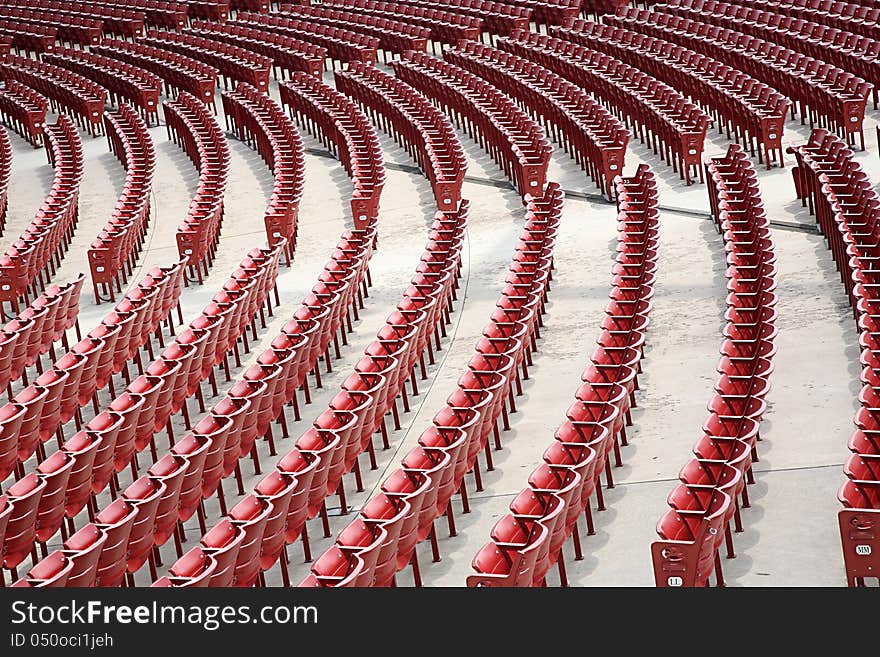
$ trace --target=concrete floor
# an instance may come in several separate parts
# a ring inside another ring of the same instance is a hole
[[[858,387],[856,329],[831,259],[821,237],[809,230],[816,223],[795,199],[789,169],[757,169],[770,220],[801,224],[805,230],[773,229],[779,268],[779,345],[752,493],[753,507],[743,513],[745,532],[736,538],[738,557],[724,564],[729,586],[844,585],[836,518],[836,498]],[[627,157],[626,175],[644,160],[656,168],[662,206],[658,279],[639,397],[623,467],[615,472],[616,487],[607,493],[608,511],[596,514],[597,534],[584,540],[585,560],[574,563],[566,545],[571,585],[652,586],[649,546],[668,494],[698,435],[715,380],[725,292],[722,242],[712,223],[692,213],[708,212],[705,184],[685,187],[676,174],[636,140]],[[598,190],[561,150],[554,155],[549,176],[569,191],[555,254],[557,268],[542,341],[501,451],[494,453],[495,471],[483,475],[485,490],[477,495],[468,477],[472,513],[457,514],[458,536],[449,538],[443,521],[437,523],[442,561],[432,565],[428,545],[418,546],[423,578],[427,586],[463,586],[472,559],[540,459],[573,396],[590,353],[606,303],[616,234],[615,206],[590,197]],[[331,538],[321,538],[320,522],[309,524],[314,556],[327,547],[405,454],[452,391],[491,312],[523,219],[523,205],[488,155],[461,134],[470,161],[464,196],[472,201],[461,288],[444,345],[398,431],[388,432],[392,449],[378,452],[379,469],[370,472],[363,461],[365,492],[355,494],[352,475],[345,476],[352,511],[341,517],[337,499],[331,498]],[[332,397],[403,292],[418,261],[435,207],[429,184],[388,136],[381,138],[389,167],[379,220],[379,246],[370,265],[374,286],[346,347],[297,423],[287,410],[291,439],[276,441],[282,455]],[[280,269],[278,282],[282,303],[242,365],[251,365],[309,291],[348,220],[349,179],[336,161],[322,154],[320,143],[304,135],[308,150],[298,246],[293,267]],[[186,321],[197,315],[251,246],[265,243],[262,215],[272,187],[271,174],[255,153],[230,136],[232,163],[219,251],[206,284],[186,289],[181,300]],[[174,230],[185,216],[198,176],[186,157],[166,138],[164,126],[152,129],[158,156],[150,234],[129,287],[151,266],[177,260]],[[81,217],[73,243],[55,280],[62,283],[87,270],[85,251],[111,213],[125,174],[101,140],[85,136],[86,172],[81,194]],[[9,219],[0,247],[9,246],[38,209],[53,177],[44,155],[13,133],[14,156],[9,194]],[[856,156],[875,181],[880,178],[874,129],[880,112],[870,112],[865,123],[869,150]],[[84,333],[112,309],[111,304],[95,304],[87,282],[81,301],[81,321]],[[298,544],[290,548],[292,581],[298,582],[308,571]],[[789,120],[785,142],[803,143],[810,131]],[[707,143],[706,156],[724,153],[728,142],[715,136]],[[258,446],[264,472],[276,461],[262,440]],[[243,462],[246,491],[262,478]],[[210,525],[220,517],[216,499],[205,503]],[[174,560],[174,548],[168,543],[161,550],[165,570]],[[237,500],[234,481],[223,484],[230,508]],[[199,539],[197,523],[187,524],[188,548]],[[266,574],[269,585],[281,584],[277,567]],[[135,576],[138,585],[150,584],[146,567]],[[174,419],[176,437],[186,433],[180,416]],[[401,586],[412,582],[408,569],[397,576]],[[132,479],[127,471],[119,476],[123,487]],[[156,437],[160,450],[167,448],[165,436]],[[141,472],[149,466],[149,455],[143,455]],[[190,414],[199,415],[193,399]]]

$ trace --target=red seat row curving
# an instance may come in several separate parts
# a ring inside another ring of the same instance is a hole
[[[142,11],[123,8],[117,8],[94,4],[79,3],[73,4],[59,0],[4,0],[3,8],[20,7],[45,12],[47,16],[51,16],[51,20],[65,22],[72,18],[93,21],[100,24],[102,33],[108,35],[115,35],[130,38],[140,35],[143,31],[145,23],[145,15]]]
[[[545,129],[590,175],[605,195],[611,200],[613,188],[612,181],[623,170],[626,150],[630,137],[629,132],[615,117],[584,90],[555,73],[519,56],[476,42],[466,42],[443,52],[446,60],[483,78],[524,105],[532,115],[541,119]]]
[[[223,92],[222,100],[228,129],[237,134],[240,139],[256,148],[272,172],[274,180],[273,191],[264,216],[264,220],[269,246],[285,243],[286,263],[289,267],[296,246],[299,208],[304,186],[305,164],[304,146],[298,130],[279,104],[267,95],[244,83],[239,83],[234,91]]]
[[[261,31],[286,35],[325,48],[328,57],[342,63],[353,61],[368,63],[375,63],[380,43],[377,38],[335,26],[324,25],[307,20],[273,14],[266,15],[252,12],[239,12],[234,19],[227,22],[228,25],[234,25]]]
[[[466,170],[466,156],[453,129],[443,117],[442,113],[423,96],[410,86],[372,66],[352,62],[345,71],[336,71],[335,76],[337,89],[355,100],[364,112],[376,119],[385,117],[385,129],[390,131],[397,142],[405,147],[412,158],[416,160],[427,178],[431,181],[436,204],[441,212],[457,210],[461,200],[461,190]]]
[[[4,43],[8,42],[10,50],[14,48],[19,54],[30,52],[40,53],[54,50],[58,28],[52,27],[22,23],[16,20],[8,20],[0,16],[0,38]],[[7,55],[9,51],[4,47]]]
[[[829,64],[770,42],[732,30],[665,13],[629,8],[616,15],[602,18],[606,23],[677,43],[723,62],[766,83],[798,104],[802,124],[808,117],[811,127],[817,122],[823,127],[830,127],[852,143],[858,134],[864,150],[863,122],[868,98],[872,91],[872,85],[858,77]]]
[[[159,96],[162,90],[162,81],[160,77],[137,66],[95,53],[74,49],[60,48],[51,53],[47,53],[42,56],[43,61],[71,71],[93,81],[108,91],[109,99],[116,105],[128,102],[138,109],[148,124],[158,123]]]
[[[188,21],[189,9],[187,0],[176,1],[156,0],[80,0],[77,4],[89,9],[95,6],[106,8],[107,6],[136,11],[143,14],[145,25],[168,29],[177,30],[185,26]]]
[[[26,139],[38,149],[42,144],[42,134],[49,103],[47,99],[36,91],[12,78],[5,80],[3,89],[0,89],[0,114],[4,124],[11,127],[19,134]]]
[[[155,148],[147,126],[133,107],[121,103],[117,112],[104,114],[105,129],[110,149],[125,168],[126,176],[122,192],[114,208],[113,215],[90,246],[87,254],[96,302],[100,303],[102,299],[99,288],[110,301],[115,301],[115,290],[121,292],[123,283],[127,281],[132,272],[147,233],[151,207],[152,182],[156,164]]]
[[[595,492],[599,510],[605,509],[600,479],[604,471],[609,488],[612,484],[610,455],[613,450],[616,466],[621,466],[620,446],[627,444],[625,425],[631,424],[630,409],[634,404],[653,293],[656,269],[659,215],[655,177],[646,164],[640,166],[633,178],[616,178],[618,209],[618,243],[611,290],[597,346],[583,372],[575,400],[566,412],[566,420],[555,432],[554,441],[543,454],[543,463],[530,473],[527,487],[510,503],[510,511],[493,525],[490,542],[483,546],[471,563],[476,574],[467,577],[468,587],[527,587],[544,585],[548,570],[556,563],[562,586],[568,586],[562,547],[570,536],[573,541],[576,559],[582,559],[578,521],[581,514],[586,515],[588,534],[594,534],[591,499]]]
[[[70,113],[81,127],[93,135],[101,134],[102,117],[108,94],[107,90],[95,82],[65,68],[15,55],[11,55],[0,63],[0,77],[5,81],[14,80],[28,86],[49,100],[51,110],[57,113]]]
[[[455,65],[421,52],[409,51],[391,65],[399,78],[438,103],[444,111],[453,115],[457,125],[464,126],[470,136],[479,140],[484,149],[490,153],[524,199],[526,195],[541,196],[547,181],[547,170],[552,149],[539,125],[510,98],[485,80]]]
[[[187,266],[191,279],[193,272],[200,285],[208,271],[216,249],[223,217],[224,198],[229,172],[230,155],[228,142],[219,123],[200,100],[183,91],[175,101],[166,100],[163,104],[166,127],[169,137],[184,150],[199,172],[198,188],[190,204],[187,218],[177,229],[177,245],[180,256],[188,259]]]
[[[843,465],[846,479],[838,491],[838,498],[843,507],[838,516],[848,586],[864,586],[866,578],[880,577],[878,529],[880,525],[880,473],[876,466],[880,448],[878,414],[878,391],[880,387],[880,364],[878,357],[877,307],[879,298],[877,291],[877,241],[875,237],[880,216],[880,202],[869,178],[854,158],[851,150],[842,140],[822,129],[813,130],[807,143],[792,148],[799,165],[793,170],[797,194],[816,216],[819,227],[826,238],[852,305],[858,328],[862,387],[858,396],[859,406],[854,419],[856,428],[849,441],[850,456]]]
[[[765,162],[769,170],[772,159],[783,165],[782,139],[786,117],[791,103],[787,98],[769,86],[723,63],[678,45],[621,28],[589,22],[578,19],[563,28],[551,28],[551,34],[608,54],[636,67],[654,77],[687,94],[707,112],[711,113],[720,132],[726,130],[728,140],[732,132],[735,140],[749,146],[754,156],[756,143],[759,162]]]
[[[627,64],[608,55],[565,40],[536,33],[523,31],[497,40],[497,46],[501,49],[531,60],[551,70],[578,85],[592,90],[602,103],[612,110],[638,134],[641,141],[649,140],[652,150],[671,165],[689,185],[694,171],[703,179],[701,156],[710,119],[705,113],[676,90]]]
[[[103,23],[100,19],[86,17],[46,10],[31,9],[29,4],[17,7],[0,6],[0,19],[14,24],[16,28],[28,32],[32,31],[36,28],[51,28],[59,41],[72,45],[86,46],[98,44],[101,39]]]
[[[268,90],[269,78],[272,66],[272,59],[237,46],[188,34],[150,29],[146,36],[137,40],[141,44],[174,52],[203,62],[217,69],[223,80],[224,88],[228,88],[232,81],[249,84],[264,92]]]
[[[238,25],[220,24],[203,21],[193,21],[186,32],[201,37],[232,44],[273,59],[273,71],[276,79],[280,79],[279,74],[305,71],[317,76],[321,76],[327,52],[325,48],[288,35],[263,31]]]
[[[774,363],[776,327],[775,258],[768,219],[762,203],[754,167],[740,146],[733,144],[724,157],[713,158],[706,164],[711,211],[723,236],[727,265],[727,306],[715,393],[708,405],[709,414],[702,427],[702,434],[693,447],[694,457],[679,471],[680,482],[666,498],[670,507],[657,523],[658,540],[650,545],[657,587],[709,586],[709,578],[714,570],[718,586],[724,586],[720,550],[726,542],[728,558],[735,557],[730,522],[734,521],[736,531],[742,531],[739,498],[749,506],[746,483],[753,484],[752,463],[758,459],[756,447]]]
[[[55,125],[46,125],[43,135],[49,161],[55,170],[52,186],[33,220],[0,258],[0,310],[3,303],[9,303],[17,314],[21,302],[27,303],[38,295],[50,281],[73,235],[79,216],[79,186],[82,179],[84,163],[81,140],[74,124],[66,115],[61,115]]]

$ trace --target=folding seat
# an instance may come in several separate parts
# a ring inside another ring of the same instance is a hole
[[[232,585],[236,565],[239,553],[246,536],[245,530],[228,519],[223,519],[209,531],[203,535],[200,541],[200,546],[204,553],[211,557],[216,564],[210,580],[209,587],[228,587]]]
[[[518,587],[534,587],[538,562],[545,558],[549,550],[550,535],[551,531],[546,525],[533,520],[517,518],[510,514],[506,514],[494,525],[491,534],[493,542],[483,547],[473,560],[472,567],[479,574],[468,576],[468,587],[487,586]]]
[[[69,479],[72,470],[76,464],[75,459],[60,449],[38,465],[36,471],[38,476],[46,485],[40,497],[35,524],[36,534],[36,540],[45,544],[60,528],[64,515],[65,507],[64,503]]]
[[[31,473],[19,480],[8,489],[5,496],[7,502],[12,508],[6,523],[6,530],[2,546],[3,566],[11,570],[13,574],[13,578],[17,579],[16,568],[31,552],[35,538],[36,524],[39,501],[47,486],[47,482],[35,473]]]
[[[91,491],[96,495],[103,491],[111,480],[113,475],[116,471],[114,465],[114,457],[118,438],[127,418],[121,414],[111,411],[103,411],[98,415],[94,417],[86,426],[84,430],[91,439],[100,439],[94,457],[91,475]]]
[[[164,544],[175,531],[179,516],[179,503],[181,490],[189,465],[187,458],[170,453],[166,453],[162,458],[149,467],[147,475],[153,482],[161,482],[164,486],[155,515],[155,524],[153,532],[154,544],[157,548]]]
[[[266,525],[272,512],[272,503],[251,494],[243,499],[229,511],[229,518],[233,524],[244,530],[245,536],[238,553],[232,586],[241,587],[252,587],[260,571],[259,553]]]
[[[155,571],[155,564],[152,557],[157,511],[167,488],[163,481],[144,476],[134,482],[121,493],[121,499],[138,512],[130,530],[126,558],[127,572],[131,575],[141,568],[146,561],[150,558],[151,566],[151,571]],[[154,577],[156,572],[150,572]],[[133,583],[130,577],[129,584]]]
[[[270,503],[272,510],[264,529],[261,546],[260,559],[260,572],[265,571],[272,567],[281,556],[281,566],[284,585],[289,587],[289,579],[287,571],[286,553],[282,555],[285,547],[285,532],[289,511],[290,502],[298,484],[294,477],[276,470],[266,475],[254,488],[254,492],[257,497]]]
[[[17,582],[13,584],[14,587],[23,586],[46,588],[64,588],[75,564],[60,550],[56,550],[41,560],[28,571],[22,583]]]
[[[48,388],[30,385],[18,394],[13,401],[24,406],[25,412],[19,429],[18,460],[24,463],[32,455],[40,443],[40,431],[42,416],[42,411],[50,392]]]
[[[118,432],[113,450],[113,458],[114,468],[117,473],[131,465],[133,475],[136,475],[136,470],[132,459],[136,451],[135,439],[138,426],[138,420],[146,400],[144,396],[132,394],[126,391],[114,400],[109,407],[110,411],[122,417],[123,421]]]
[[[356,587],[372,587],[374,583],[376,565],[381,547],[387,538],[387,532],[382,526],[368,523],[360,518],[355,518],[347,527],[340,532],[335,547],[344,554],[355,555],[362,561],[363,567],[352,585]]]
[[[421,582],[416,547],[423,510],[427,509],[431,511],[435,508],[435,501],[432,496],[428,498],[428,493],[432,486],[432,479],[420,472],[409,471],[398,468],[384,480],[381,486],[382,491],[390,498],[399,498],[405,500],[409,505],[409,512],[402,522],[397,545],[397,563],[396,570],[400,570],[408,564],[412,564],[416,586],[420,586]]]
[[[95,524],[89,523],[72,535],[64,542],[63,551],[65,555],[73,564],[67,580],[67,587],[93,587],[95,583],[99,559],[109,534],[100,530]]]
[[[18,451],[20,428],[28,409],[24,405],[16,403],[8,403],[0,407],[0,477],[6,478],[11,474],[19,460]]]
[[[169,569],[167,578],[169,586],[180,587],[206,587],[210,586],[217,568],[217,562],[209,553],[199,546],[195,546],[177,560]]]
[[[361,518],[369,525],[381,527],[386,531],[387,536],[379,551],[376,564],[374,586],[381,587],[391,586],[394,580],[394,575],[397,570],[398,543],[405,520],[412,511],[410,503],[401,497],[390,496],[383,492],[371,498],[361,510]]]
[[[228,394],[217,402],[209,413],[217,419],[226,418],[231,421],[224,448],[224,457],[223,476],[226,477],[234,471],[240,457],[245,455],[250,451],[243,449],[243,441],[252,445],[256,432],[257,413],[252,411],[253,405],[249,398],[239,397],[233,397]]]
[[[294,479],[295,487],[291,495],[288,505],[285,533],[285,542],[290,545],[302,535],[306,561],[310,560],[309,544],[306,529],[306,521],[309,516],[309,494],[312,488],[312,479],[320,463],[318,458],[307,452],[301,452],[297,449],[293,449],[280,460],[276,466],[279,472]]]
[[[297,586],[302,587],[350,587],[356,585],[364,569],[364,564],[360,557],[356,554],[344,552],[335,546],[331,546],[311,567],[311,573]]]

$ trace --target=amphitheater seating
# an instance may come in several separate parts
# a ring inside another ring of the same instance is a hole
[[[484,148],[489,151],[523,197],[527,195],[539,195],[547,182],[547,168],[552,150],[539,126],[509,98],[481,78],[452,64],[418,52],[408,52],[392,65],[398,77],[437,102],[448,113],[454,113],[457,124],[465,125],[468,133],[479,140]]]
[[[841,139],[825,130],[815,129],[806,144],[791,148],[799,164],[793,171],[797,195],[816,216],[819,228],[826,237],[852,305],[859,332],[859,340],[862,388],[858,396],[859,406],[854,419],[856,428],[848,444],[851,454],[844,464],[846,479],[839,489],[838,498],[844,508],[839,513],[839,526],[848,586],[864,586],[866,578],[878,578],[877,537],[876,531],[880,502],[877,493],[878,474],[874,465],[878,451],[876,414],[877,402],[877,377],[875,315],[877,300],[875,273],[876,242],[873,238],[880,205],[870,181],[853,157],[853,153]]]
[[[747,483],[753,483],[752,462],[758,459],[756,446],[776,347],[774,343],[776,332],[775,258],[768,220],[764,211],[753,166],[739,145],[731,145],[725,157],[711,159],[706,165],[712,213],[723,236],[727,263],[727,307],[715,394],[708,405],[710,413],[702,428],[703,433],[694,446],[694,457],[679,473],[680,484],[667,497],[670,508],[657,523],[658,540],[650,546],[657,587],[707,586],[713,570],[719,587],[724,585],[720,549],[726,542],[728,559],[734,557],[731,523],[741,532],[739,497],[748,506]]]
[[[299,204],[303,193],[305,162],[304,146],[298,131],[281,106],[268,96],[241,82],[234,91],[224,92],[222,97],[227,126],[243,141],[255,147],[273,173],[274,181],[272,196],[264,215],[264,221],[269,245],[285,244],[286,262],[289,267],[296,246]]]
[[[51,110],[56,113],[67,112],[74,117],[78,125],[93,135],[100,134],[104,107],[109,92],[97,83],[74,72],[62,67],[15,55],[11,55],[0,63],[0,76],[5,81],[13,80],[29,87],[49,100]]]
[[[443,51],[446,60],[483,78],[524,105],[533,116],[541,119],[545,129],[590,175],[610,201],[613,190],[612,181],[623,169],[629,133],[613,115],[582,89],[558,75],[528,60],[477,42],[467,42]]]
[[[222,42],[203,38],[194,35],[150,29],[145,37],[138,39],[139,43],[177,53],[203,62],[217,69],[223,80],[224,88],[228,88],[233,81],[249,84],[264,92],[268,89],[268,85],[272,62],[270,58],[242,48]]]
[[[461,189],[466,169],[466,157],[453,131],[443,119],[441,113],[422,96],[410,87],[374,67],[361,64],[351,63],[346,71],[336,71],[336,88],[353,98],[365,113],[374,117],[385,116],[390,123],[389,129],[397,142],[405,145],[411,157],[417,161],[422,170],[431,182],[437,207],[441,212],[454,211],[461,201]]]
[[[218,72],[216,68],[196,59],[168,50],[120,40],[105,39],[100,46],[91,48],[91,52],[117,60],[152,73],[163,79],[165,96],[175,96],[182,92],[187,92],[214,108],[215,104],[215,88]]]
[[[62,2],[58,0],[4,0],[3,11],[7,11],[10,7],[20,7],[26,9],[39,11],[45,15],[47,20],[63,24],[74,21],[86,21],[99,25],[99,33],[132,38],[142,33],[146,19],[142,12],[134,10],[108,7],[104,5]],[[91,45],[86,43],[81,45]]]
[[[221,127],[199,99],[183,91],[175,101],[164,101],[163,108],[168,136],[184,150],[199,171],[198,187],[190,205],[188,216],[177,230],[177,245],[180,256],[188,259],[187,269],[191,280],[193,273],[200,284],[208,271],[216,249],[223,216],[223,202],[229,171],[229,150],[228,143]]]
[[[426,50],[431,33],[428,29],[418,26],[407,20],[396,20],[350,12],[345,9],[328,8],[317,6],[282,5],[281,15],[331,27],[337,27],[368,36],[374,37],[378,40],[379,48],[387,52],[398,54],[408,50]]]
[[[34,90],[13,79],[7,79],[0,93],[0,114],[4,124],[11,127],[19,134],[33,144],[35,148],[42,146],[42,133],[49,104],[47,99]]]
[[[266,15],[250,12],[239,12],[234,19],[230,20],[227,24],[289,36],[325,48],[328,57],[341,63],[356,61],[367,63],[375,63],[380,43],[377,38],[335,26],[330,26],[296,18],[280,16],[275,14]]]
[[[41,25],[22,23],[16,20],[6,19],[0,15],[0,38],[4,43],[9,42],[9,49],[15,49],[18,54],[30,52],[40,53],[54,51],[58,28]],[[4,51],[8,50],[4,46]]]
[[[718,61],[671,43],[619,28],[588,22],[579,19],[568,24],[566,28],[551,28],[551,34],[611,55],[686,93],[706,111],[712,113],[716,125],[730,138],[732,129],[734,139],[749,146],[752,154],[757,150],[758,162],[765,162],[769,170],[773,159],[783,164],[782,138],[790,101],[770,87]]]
[[[121,292],[123,283],[128,280],[146,236],[151,207],[152,182],[156,164],[155,149],[147,127],[134,108],[122,103],[116,113],[105,113],[104,120],[109,147],[127,171],[122,193],[117,202],[112,216],[88,249],[88,258],[96,304],[102,300],[101,291],[111,301],[115,301],[115,292]]]
[[[87,8],[95,6],[104,7],[111,7],[133,11],[144,15],[144,25],[175,30],[182,28],[187,24],[189,12],[188,4],[185,0],[181,1],[149,0],[83,0],[77,4]]]
[[[236,25],[210,23],[205,21],[193,21],[186,32],[198,36],[232,44],[258,53],[272,59],[274,73],[277,80],[280,74],[291,74],[296,71],[305,71],[317,76],[321,75],[327,53],[325,48],[284,34],[272,33]]]
[[[782,0],[773,3],[773,11],[776,13],[829,26],[840,30],[852,32],[876,40],[880,39],[880,27],[878,23],[880,13],[870,0],[851,0],[847,2],[830,2],[826,0]],[[766,5],[760,0],[738,0],[738,4],[764,9]]]
[[[567,41],[531,32],[515,32],[512,36],[498,39],[497,44],[499,48],[534,61],[583,87],[593,89],[595,94],[639,135],[641,141],[649,140],[652,150],[671,165],[689,185],[695,170],[703,181],[701,159],[709,118],[700,108],[686,100],[678,91],[622,62],[607,55]]]
[[[157,75],[133,65],[105,56],[67,48],[60,48],[51,53],[43,54],[43,61],[71,71],[91,80],[107,89],[110,100],[117,105],[128,102],[138,109],[148,124],[158,123],[159,96],[162,89],[162,80]]]
[[[868,98],[872,90],[871,85],[860,78],[828,64],[764,40],[724,28],[664,13],[630,8],[616,15],[602,18],[606,23],[640,32],[658,38],[669,40],[721,61],[772,86],[798,104],[802,125],[808,117],[811,127],[817,122],[823,127],[830,127],[851,142],[858,134],[864,149],[863,121]]]
[[[103,27],[103,23],[100,19],[64,14],[58,15],[53,11],[48,10],[32,9],[28,6],[0,8],[0,20],[11,23],[12,29],[22,29],[29,32],[41,28],[50,28],[59,41],[66,44],[83,46],[94,45],[100,42]]]
[[[878,105],[878,85],[880,81],[880,63],[877,58],[880,53],[880,31],[873,37],[859,35],[852,32],[794,17],[776,13],[775,7],[770,7],[774,11],[765,11],[757,7],[750,8],[743,5],[701,0],[678,0],[671,4],[656,5],[656,10],[698,20],[773,42],[792,50],[833,65],[858,76],[874,85],[874,110]]]
[[[78,198],[83,169],[82,144],[73,122],[63,114],[55,124],[46,126],[43,135],[50,163],[55,167],[55,175],[51,189],[33,220],[0,259],[0,304],[9,303],[16,314],[22,302],[26,304],[44,289],[60,260],[59,254],[66,250],[78,220]]]

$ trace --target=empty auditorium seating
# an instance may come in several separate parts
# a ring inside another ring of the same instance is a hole
[[[380,43],[378,38],[336,26],[331,26],[300,19],[272,14],[265,15],[251,12],[239,12],[235,18],[227,22],[228,25],[235,25],[266,32],[276,33],[293,37],[324,48],[329,58],[342,63],[353,61],[368,63],[375,63]]]
[[[82,46],[94,45],[100,42],[103,26],[103,20],[45,9],[31,9],[28,4],[17,7],[0,6],[0,20],[8,24],[7,28],[16,31],[20,29],[25,32],[45,36],[50,34],[63,43]],[[23,42],[29,51],[48,52],[45,39],[33,40],[29,37]]]
[[[760,80],[787,96],[797,104],[802,124],[808,117],[811,127],[818,122],[821,127],[830,127],[851,142],[858,134],[864,149],[863,121],[867,102],[873,86],[860,78],[828,64],[762,39],[724,28],[665,13],[630,8],[621,10],[618,15],[602,18],[606,23],[674,42],[716,59]]]
[[[757,442],[775,350],[775,258],[768,220],[764,211],[753,166],[739,145],[731,145],[725,157],[713,158],[706,164],[711,211],[723,236],[727,265],[727,306],[715,393],[708,405],[710,413],[702,428],[702,435],[693,446],[694,458],[679,471],[680,484],[666,498],[670,508],[656,524],[660,539],[651,545],[655,582],[658,587],[707,586],[713,570],[719,587],[724,585],[720,549],[726,542],[728,559],[734,557],[731,523],[741,532],[740,505],[749,506],[746,483],[754,483],[751,463],[757,459]]]
[[[61,48],[43,55],[43,61],[69,70],[95,82],[107,90],[110,99],[116,106],[126,101],[138,109],[149,124],[158,123],[159,96],[162,89],[162,80],[157,75],[133,65],[105,56],[69,48]]]
[[[4,87],[0,91],[0,114],[4,124],[11,127],[19,134],[33,144],[35,148],[42,146],[42,132],[49,104],[47,99],[34,90],[13,79],[7,79],[4,83]]]
[[[199,172],[198,187],[190,205],[188,215],[177,231],[177,245],[180,256],[187,259],[187,270],[201,283],[211,264],[217,244],[223,216],[223,202],[229,171],[229,146],[221,127],[202,102],[186,92],[181,92],[176,100],[164,102],[162,106],[169,137],[184,150]]]
[[[15,50],[18,54],[30,52],[42,53],[54,51],[58,28],[24,23],[11,19],[7,19],[0,16],[0,38],[4,43],[8,42],[10,48]],[[4,46],[4,51],[8,50]]]
[[[608,54],[628,63],[677,89],[685,92],[713,116],[720,132],[724,130],[729,139],[732,131],[735,140],[748,146],[754,156],[757,147],[757,158],[771,168],[771,159],[783,164],[782,137],[790,101],[770,87],[720,62],[672,43],[620,28],[578,20],[572,22],[565,28],[551,28],[551,34]]]
[[[613,188],[612,181],[623,169],[629,133],[613,115],[582,89],[558,75],[528,60],[477,42],[468,42],[444,51],[444,58],[454,64],[480,76],[520,102],[535,116],[541,119],[545,129],[590,175],[605,195],[611,198]]]
[[[325,48],[284,34],[268,32],[238,25],[220,24],[203,21],[193,21],[186,32],[198,36],[232,44],[258,53],[272,59],[275,78],[280,80],[280,75],[287,74],[297,71],[305,71],[317,76],[321,75],[327,53]]]
[[[82,0],[78,5],[90,8],[94,6],[118,8],[124,10],[132,10],[144,15],[144,26],[153,26],[161,28],[179,29],[187,24],[189,9],[187,1],[144,0]]]
[[[880,26],[877,21],[880,17],[880,8],[873,6],[872,0],[851,0],[847,2],[835,2],[828,0],[781,0],[773,3],[773,12],[801,20],[810,21],[865,36],[875,40],[880,39]],[[738,0],[738,4],[765,10],[766,6],[762,0]]]
[[[226,89],[234,81],[246,82],[264,92],[268,89],[268,85],[272,62],[270,58],[234,45],[189,34],[150,29],[145,37],[138,39],[139,43],[181,54],[203,62],[217,69]]]
[[[0,76],[4,81],[14,80],[31,88],[49,100],[51,111],[59,113],[63,111],[71,114],[82,128],[87,130],[93,135],[100,134],[104,107],[109,93],[97,83],[68,69],[24,57],[10,55],[0,63]]]
[[[213,107],[215,102],[215,86],[218,73],[217,69],[203,62],[176,52],[121,40],[105,39],[101,45],[91,48],[91,52],[115,59],[151,72],[161,78],[164,83],[165,95],[170,96],[185,91]]]
[[[145,22],[145,14],[137,10],[122,8],[115,8],[97,4],[81,3],[72,4],[58,0],[4,0],[4,11],[11,7],[21,7],[45,12],[47,19],[53,22],[76,24],[75,21],[88,21],[99,26],[99,34],[114,35],[130,38],[134,37],[142,33]],[[96,41],[83,43],[82,45],[93,45]]]
[[[327,2],[323,2],[322,6],[345,11],[350,13],[368,15],[390,20],[403,21],[430,30],[430,39],[435,42],[453,45],[462,40],[479,40],[483,30],[483,18],[476,16],[471,16],[441,9],[431,8],[392,2],[385,2],[374,0],[332,0]]]
[[[353,98],[364,112],[374,117],[385,116],[390,124],[388,128],[397,142],[406,147],[411,157],[416,160],[431,182],[438,209],[451,212],[457,208],[461,199],[461,189],[466,169],[466,156],[453,130],[443,118],[439,110],[411,87],[371,66],[351,63],[347,69],[336,73],[336,88]]]
[[[286,263],[289,267],[296,245],[299,205],[303,193],[305,164],[304,147],[299,132],[278,103],[249,85],[240,82],[234,91],[224,91],[222,98],[227,125],[242,140],[255,147],[272,172],[274,179],[273,192],[264,216],[268,242],[270,246],[285,242]]]
[[[111,301],[115,301],[115,292],[122,292],[122,284],[128,280],[146,236],[150,213],[153,176],[156,164],[155,149],[146,125],[135,109],[126,104],[120,104],[117,112],[104,114],[105,131],[110,148],[125,169],[126,175],[123,190],[114,208],[113,215],[92,243],[87,253],[96,302],[103,300],[100,291]]]
[[[859,332],[859,340],[862,388],[858,396],[859,407],[854,418],[855,429],[848,444],[851,454],[844,464],[846,479],[838,491],[838,498],[844,508],[838,515],[848,586],[864,586],[866,578],[878,578],[877,533],[880,510],[880,498],[877,494],[880,473],[875,466],[878,448],[876,413],[878,405],[875,319],[877,303],[875,264],[876,250],[875,230],[880,204],[871,182],[854,158],[851,150],[840,138],[823,129],[815,129],[806,144],[790,148],[797,158],[797,166],[793,171],[797,195],[816,217],[818,226],[826,238],[854,312]]]
[[[422,53],[411,51],[392,64],[398,77],[437,102],[448,113],[453,114],[457,124],[461,125],[489,151],[522,196],[540,196],[547,181],[547,168],[552,150],[540,127],[507,96],[481,78],[457,66]]]
[[[531,32],[519,31],[510,36],[498,39],[497,44],[499,48],[534,61],[579,85],[593,90],[594,94],[636,133],[643,142],[647,140],[655,154],[671,164],[683,179],[690,185],[692,172],[698,172],[702,181],[703,177],[701,159],[709,118],[700,108],[687,100],[678,91],[623,62],[603,53],[560,39]]]
[[[376,16],[350,12],[345,9],[316,6],[282,5],[281,15],[331,27],[337,27],[376,38],[381,49],[387,52],[399,54],[407,50],[426,50],[428,40],[431,34],[430,30],[406,20],[394,20]]]
[[[33,220],[0,259],[0,307],[8,302],[16,313],[22,302],[26,304],[43,290],[60,261],[59,255],[66,250],[78,220],[78,207],[79,187],[83,172],[82,144],[75,126],[66,115],[61,115],[55,124],[46,126],[43,135],[50,163],[54,166],[54,177],[51,188]]]

